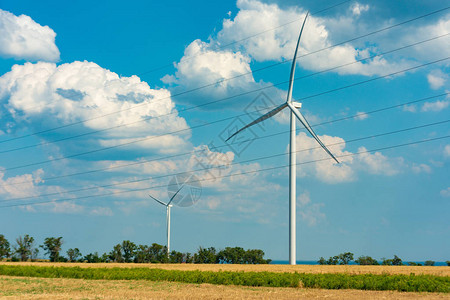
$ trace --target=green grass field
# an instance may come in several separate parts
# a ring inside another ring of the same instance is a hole
[[[404,291],[409,292],[431,292],[450,293],[450,276],[422,275],[358,274],[332,274],[281,273],[267,272],[235,272],[187,271],[141,268],[96,268],[29,266],[0,265],[0,275],[30,277],[53,278],[70,278],[94,280],[133,280],[166,281],[198,284],[203,283],[226,285],[265,287],[299,287],[329,289],[343,289]]]

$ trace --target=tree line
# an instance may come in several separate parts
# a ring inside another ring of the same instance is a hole
[[[250,249],[246,250],[240,247],[227,247],[221,250],[217,250],[213,247],[205,248],[200,246],[196,253],[184,253],[173,250],[168,255],[167,247],[156,243],[150,245],[138,245],[126,239],[121,243],[115,245],[111,251],[101,254],[95,252],[83,255],[78,248],[71,248],[66,251],[66,256],[61,254],[63,242],[63,237],[46,237],[42,245],[36,246],[34,238],[28,235],[18,237],[15,244],[11,245],[4,235],[0,234],[0,260],[5,259],[12,261],[35,261],[41,248],[46,254],[51,262],[75,262],[98,263],[108,262],[127,263],[194,263],[199,264],[206,263],[213,264],[217,263],[236,264],[267,264],[272,261],[269,259],[264,259],[264,251],[259,249]]]
[[[354,254],[350,252],[346,252],[335,256],[330,257],[326,259],[322,257],[317,261],[321,265],[349,265],[352,261],[359,265],[386,265],[399,266],[403,265],[416,266],[423,266],[419,263],[413,262],[409,262],[405,263],[396,255],[391,259],[382,258],[380,262],[373,258],[369,256],[361,256],[354,261]],[[426,260],[423,265],[426,266],[434,266],[436,261]],[[447,265],[450,266],[450,261],[446,261]]]

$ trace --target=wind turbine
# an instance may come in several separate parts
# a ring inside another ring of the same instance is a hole
[[[335,157],[317,136],[305,118],[298,109],[302,108],[300,103],[292,101],[292,93],[295,70],[297,54],[304,26],[309,13],[307,13],[301,28],[293,59],[291,68],[288,92],[286,102],[255,120],[237,131],[228,138],[227,141],[242,131],[277,114],[287,107],[291,111],[290,118],[290,126],[289,171],[289,262],[292,266],[296,264],[296,145],[295,141],[296,135],[296,118],[297,118],[325,151],[338,163],[340,162]]]
[[[181,185],[181,186],[174,194],[170,199],[168,203],[165,203],[161,201],[150,195],[149,196],[157,202],[162,205],[166,207],[166,211],[167,235],[167,255],[169,258],[170,250],[170,210],[172,206],[172,204],[171,203],[179,192],[184,186],[185,185]]]

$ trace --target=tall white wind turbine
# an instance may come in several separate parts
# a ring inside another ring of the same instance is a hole
[[[166,207],[166,211],[167,235],[167,256],[169,256],[170,252],[170,210],[172,206],[172,204],[171,203],[179,192],[184,186],[185,185],[181,185],[181,186],[174,194],[170,199],[168,203],[165,203],[161,201],[150,195],[149,196],[157,202],[162,205]]]
[[[289,170],[289,262],[292,266],[296,264],[296,145],[295,141],[296,135],[296,119],[297,117],[306,129],[326,152],[338,163],[340,163],[318,137],[312,129],[308,122],[298,109],[301,108],[301,103],[295,102],[292,101],[292,93],[295,70],[297,54],[303,29],[309,13],[307,13],[301,28],[293,59],[291,68],[288,92],[286,102],[250,123],[237,131],[227,139],[227,141],[242,131],[277,114],[285,108],[288,107],[291,112],[290,117],[290,144],[289,153],[290,157]]]

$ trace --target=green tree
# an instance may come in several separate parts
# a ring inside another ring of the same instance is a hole
[[[193,263],[193,257],[191,253],[188,252],[184,254],[184,262],[187,263]]]
[[[326,265],[327,264],[327,260],[323,257],[319,257],[321,258],[317,261],[319,265]]]
[[[435,265],[435,261],[429,260],[428,260],[424,262],[424,265],[427,266],[434,266]]]
[[[82,255],[79,249],[77,248],[71,248],[66,251],[66,252],[68,259],[70,262],[74,262],[78,260],[78,259],[82,257]]]
[[[220,263],[235,264],[242,264],[245,262],[245,258],[246,252],[243,248],[239,247],[226,247],[225,249],[220,251],[217,255],[217,256],[216,260]]]
[[[422,264],[414,262],[408,262],[408,265],[411,266],[422,266]]]
[[[19,255],[20,260],[23,261],[27,261],[32,255],[37,254],[36,250],[38,250],[34,248],[34,238],[29,236],[28,234],[27,234],[22,237],[23,236],[18,236],[20,237],[16,239],[16,245],[14,248],[14,252]]]
[[[5,235],[0,234],[0,260],[5,257],[6,258],[10,256],[10,245],[8,241],[4,236]]]
[[[136,252],[137,248],[136,244],[128,240],[124,240],[122,243],[121,247],[123,255],[123,260],[127,263],[128,263],[132,262]]]
[[[124,262],[123,254],[122,249],[122,245],[120,244],[118,244],[114,246],[112,251],[110,252],[109,256],[110,260],[115,262],[120,263]]]
[[[194,263],[198,264],[199,263],[209,264],[213,264],[217,262],[216,248],[212,247],[208,248],[199,247],[198,253],[194,254]]]
[[[149,250],[150,256],[150,260],[151,262],[162,263],[166,263],[168,262],[167,251],[167,247],[156,243],[154,243],[150,246]]]
[[[35,261],[37,258],[39,253],[39,249],[38,248],[34,248],[33,247],[32,252],[30,257],[31,261]]]
[[[360,265],[379,265],[379,264],[376,260],[369,256],[360,256],[359,258],[355,260],[356,263]]]
[[[394,258],[392,260],[392,265],[400,266],[403,265],[402,260],[396,255],[394,255]]]
[[[149,246],[145,245],[139,245],[135,251],[134,262],[139,263],[147,263],[151,262],[150,255],[151,257],[150,253]]]
[[[95,253],[90,253],[85,256],[84,259],[87,263],[98,263],[102,262],[102,260],[98,253],[99,252],[93,252]]]
[[[249,264],[267,264],[271,262],[271,260],[269,259],[264,259],[264,255],[265,255],[264,251],[259,249],[249,249],[245,251],[244,259],[244,263]]]
[[[350,252],[346,252],[338,255],[339,263],[341,265],[347,265],[353,260],[353,256],[354,254]]]
[[[100,256],[101,262],[106,263],[106,262],[110,262],[109,254],[107,253],[103,253],[101,257]]]
[[[334,257],[330,257],[327,261],[327,265],[337,265],[339,261],[339,256],[332,256]]]
[[[390,259],[382,258],[383,261],[382,262],[383,265],[390,265],[399,266],[403,265],[403,263],[401,259],[396,255],[395,254],[393,259]]]
[[[450,261],[446,261],[447,266],[450,266]]]
[[[56,237],[48,237],[44,239],[44,244],[39,247],[43,248],[46,252],[46,254],[50,256],[49,257],[51,262],[55,262],[59,261],[60,253],[63,242],[62,237],[54,238]]]
[[[182,263],[183,261],[184,256],[183,253],[173,250],[169,255],[169,262],[172,263]]]

